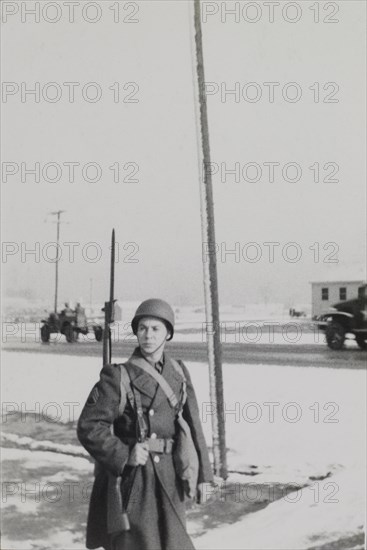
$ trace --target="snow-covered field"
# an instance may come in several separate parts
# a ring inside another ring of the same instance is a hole
[[[301,344],[326,346],[324,332],[318,329],[316,324],[311,321],[279,318],[251,320],[242,319],[234,320],[232,316],[229,320],[222,320],[220,326],[220,338],[222,343],[231,344],[250,344],[255,343],[260,345],[269,344],[297,345]],[[5,344],[16,342],[18,346],[23,343],[28,344],[41,344],[40,331],[41,323],[4,323],[2,327],[3,334],[2,339]],[[196,343],[206,343],[211,328],[203,322],[191,322],[187,320],[183,322],[178,322],[175,328],[175,342]],[[135,341],[130,325],[120,322],[115,322],[111,329],[113,343]],[[80,334],[77,342],[81,345],[95,341],[94,333],[91,329],[87,335]],[[55,333],[50,335],[50,343],[66,343],[65,335]],[[358,347],[353,336],[345,341],[345,348],[357,349]]]
[[[361,433],[364,423],[366,372],[359,370],[280,367],[273,365],[260,365],[232,364],[223,366],[227,440],[231,451],[229,457],[231,469],[240,469],[247,464],[280,465],[287,463],[288,467],[304,469],[304,465],[352,464],[364,459],[363,440]],[[93,357],[77,357],[9,352],[4,352],[2,378],[3,410],[32,410],[49,417],[66,422],[76,420],[91,388],[98,379],[100,370],[100,359]],[[202,415],[202,421],[209,445],[211,441],[211,421],[212,407],[210,402],[207,365],[200,363],[187,363],[195,385]],[[126,359],[115,357],[116,362]]]
[[[220,335],[222,343],[297,344],[316,344],[325,345],[324,333],[319,331],[316,325],[309,318],[291,318],[287,309],[281,304],[249,304],[245,306],[222,306],[220,312]],[[205,321],[205,307],[186,306],[188,307],[175,307],[175,342],[206,342],[210,328]],[[27,343],[40,342],[40,329],[41,323],[10,323],[2,323],[3,343],[14,341]],[[131,330],[131,320],[138,303],[121,303],[121,320],[114,323],[112,327],[112,337],[114,341],[125,341],[134,339]],[[90,334],[79,336],[79,343],[94,341],[94,334],[92,330],[92,317],[89,317],[91,324]],[[50,340],[65,342],[65,337],[60,334],[52,334]],[[103,324],[103,318],[93,318],[96,323]],[[304,310],[310,313],[309,307],[305,305]],[[356,344],[352,342],[352,347]]]
[[[247,516],[239,522],[213,530],[197,538],[195,542],[198,548],[278,549],[310,548],[316,539],[320,543],[329,541],[341,534],[359,532],[363,523],[366,452],[365,423],[366,372],[361,370],[281,367],[273,365],[261,365],[231,364],[223,367],[229,470],[236,472],[260,472],[252,478],[239,473],[231,473],[231,480],[239,484],[278,482],[312,486],[304,488],[285,499],[271,503],[267,508]],[[12,410],[37,412],[42,416],[65,422],[76,420],[91,388],[98,378],[100,367],[100,358],[4,352],[2,378],[3,413]],[[207,366],[202,363],[188,363],[197,394],[207,443],[211,445],[211,409]],[[195,526],[191,524],[190,531],[195,532]],[[310,476],[318,478],[312,482]]]

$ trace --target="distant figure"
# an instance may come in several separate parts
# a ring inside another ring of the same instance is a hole
[[[87,324],[87,320],[85,312],[85,310],[81,305],[78,301],[75,311],[76,315],[76,323],[78,328],[85,328]]]
[[[65,307],[62,311],[62,314],[66,317],[73,317],[75,313],[70,307],[69,303],[67,302],[64,303]]]
[[[51,312],[49,316],[50,323],[56,325],[59,319],[59,317],[57,313],[53,312]]]

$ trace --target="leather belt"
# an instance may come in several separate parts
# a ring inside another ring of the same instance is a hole
[[[173,439],[163,438],[147,438],[145,441],[148,445],[149,452],[159,453],[166,454],[171,454],[172,452],[174,441]],[[126,438],[122,440],[128,444],[133,445],[137,443],[137,440],[133,438]]]
[[[160,453],[170,454],[172,452],[173,444],[173,439],[169,439],[157,438],[153,439],[149,438],[145,441],[147,441],[149,447],[149,451],[151,452]]]

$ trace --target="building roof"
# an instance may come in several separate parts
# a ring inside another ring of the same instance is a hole
[[[310,284],[338,284],[345,283],[349,284],[351,283],[366,284],[366,280],[362,279],[353,280],[347,279],[341,279],[337,280],[332,280],[314,281],[310,281]]]

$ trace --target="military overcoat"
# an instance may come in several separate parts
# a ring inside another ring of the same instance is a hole
[[[136,441],[137,431],[136,415],[128,399],[123,414],[119,416],[120,394],[120,366],[107,364],[100,373],[100,379],[91,392],[81,414],[78,424],[78,439],[101,467],[96,476],[91,496],[87,526],[87,548],[94,549],[102,546],[107,550],[112,550],[111,537],[107,530],[108,514],[108,475],[121,476],[121,488],[122,500],[127,506],[131,530],[120,537],[118,550],[190,550],[194,548],[185,526],[185,498],[180,480],[175,472],[172,454],[150,453],[146,465],[135,468],[127,465],[130,450]],[[138,347],[126,365],[133,388],[139,392],[149,438],[175,438],[177,428],[175,411],[171,407],[165,394],[154,378],[133,364],[134,356],[142,357]],[[199,483],[213,481],[213,476],[201,424],[199,410],[193,386],[187,369],[181,362],[187,381],[187,399],[183,411],[183,416],[189,424],[199,459]],[[164,353],[161,372],[179,400],[183,379],[173,366],[168,355]]]

